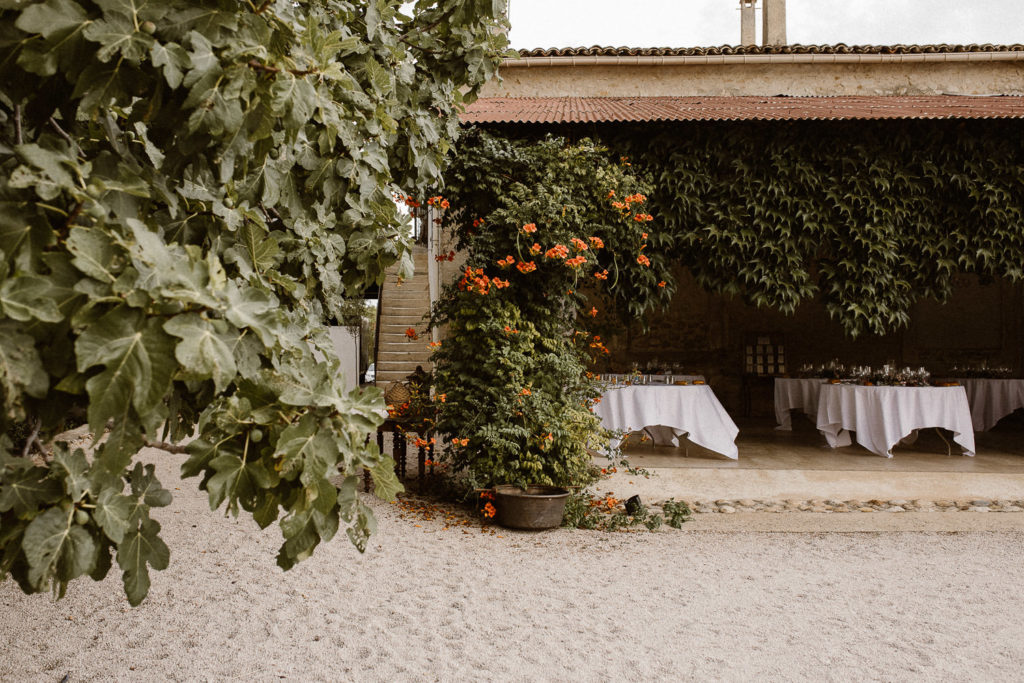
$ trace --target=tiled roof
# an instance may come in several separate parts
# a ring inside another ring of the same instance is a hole
[[[803,120],[1024,118],[1024,96],[867,96],[799,97],[778,96],[612,97],[492,98],[482,98],[467,107],[461,118],[465,123],[543,123],[744,120]]]
[[[581,47],[520,49],[520,57],[568,57],[591,56],[707,56],[730,55],[795,54],[925,54],[983,52],[1024,52],[1024,44],[1005,45],[983,44],[955,45],[947,44],[917,45],[890,45],[874,46],[870,45],[850,46],[844,44],[826,45],[794,45],[760,46],[756,45],[677,48],[666,48],[605,47],[601,46]]]

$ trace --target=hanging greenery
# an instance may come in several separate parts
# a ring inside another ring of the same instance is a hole
[[[447,287],[434,312],[433,325],[447,325],[447,337],[434,353],[437,433],[449,435],[447,459],[453,470],[467,472],[475,485],[489,486],[497,483],[575,485],[589,483],[593,463],[587,449],[607,444],[598,419],[588,408],[599,393],[586,365],[607,351],[600,339],[586,331],[604,315],[593,293],[601,290],[637,315],[668,299],[672,284],[660,229],[646,209],[646,184],[626,161],[585,140],[571,146],[557,138],[523,144],[478,133],[460,141],[460,153],[446,177],[457,247],[469,256],[461,279]]]
[[[829,313],[852,338],[867,332],[883,334],[907,325],[911,305],[920,298],[944,299],[950,295],[954,275],[961,271],[1018,281],[1024,278],[1024,142],[1019,121],[876,122],[731,122],[603,127],[589,131],[653,175],[652,212],[674,243],[674,255],[708,290],[741,295],[751,304],[792,313],[799,304],[819,295]]]

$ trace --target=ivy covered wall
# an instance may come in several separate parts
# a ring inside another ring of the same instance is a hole
[[[707,374],[726,405],[735,410],[740,405],[741,344],[750,332],[774,332],[785,337],[792,366],[838,358],[846,362],[879,364],[892,359],[942,372],[957,364],[985,362],[1011,366],[1019,374],[1024,367],[1024,121],[917,121],[913,122],[776,122],[502,127],[504,135],[539,138],[548,133],[602,140],[651,177],[652,228],[667,236],[680,273],[678,289],[669,311],[649,315],[647,332],[636,321],[628,331],[611,320],[605,333],[616,365],[659,359]],[[754,396],[754,413],[771,410],[768,394],[760,411]]]
[[[738,295],[753,305],[792,314],[800,304],[819,298],[829,316],[854,338],[867,333],[886,334],[906,327],[913,304],[920,299],[945,300],[950,294],[956,273],[976,273],[984,279],[1005,278],[1015,283],[1024,277],[1024,121],[963,121],[777,122],[708,122],[680,124],[586,125],[543,129],[537,126],[505,127],[506,135],[537,136],[553,131],[569,137],[594,136],[619,151],[652,177],[653,228],[664,230],[674,241],[674,255],[707,290]]]

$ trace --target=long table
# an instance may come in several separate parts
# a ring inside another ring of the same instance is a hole
[[[850,431],[855,432],[857,442],[871,452],[884,457],[892,457],[892,448],[903,439],[915,433],[917,429],[931,427],[944,428],[953,432],[955,442],[962,446],[964,455],[973,456],[975,452],[974,430],[965,390],[963,386],[939,387],[866,386],[837,384],[823,384],[820,390],[817,418],[817,427],[824,435],[832,448],[851,445]]]
[[[996,425],[998,421],[1016,410],[1024,407],[1024,379],[959,378],[955,380],[964,387],[969,405],[975,431],[987,431]]]
[[[673,385],[613,386],[605,391],[594,410],[606,428],[628,432],[645,428],[664,427],[672,445],[678,445],[678,437],[684,434],[694,443],[732,459],[739,458],[735,440],[739,430],[708,385],[677,386]],[[650,429],[656,437],[655,443],[666,445],[659,429]]]
[[[820,389],[828,380],[817,378],[785,378],[777,377],[774,381],[774,405],[776,417],[778,423],[777,430],[792,431],[792,424],[790,410],[798,409],[815,420],[818,410]]]

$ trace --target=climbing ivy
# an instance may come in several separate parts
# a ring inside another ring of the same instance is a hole
[[[951,294],[954,276],[962,271],[1019,281],[1024,277],[1024,137],[1017,121],[905,122],[725,122],[665,125],[605,126],[589,131],[652,175],[652,212],[674,243],[673,254],[709,290],[740,295],[751,304],[791,313],[803,302],[820,295],[828,312],[852,338],[867,332],[882,334],[907,325],[912,304],[923,297],[943,300]]]

